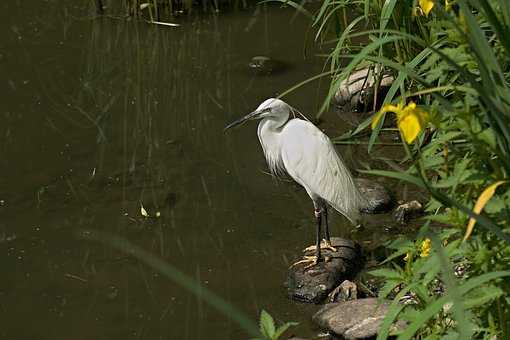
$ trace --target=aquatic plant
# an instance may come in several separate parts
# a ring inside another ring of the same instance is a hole
[[[298,324],[295,322],[288,322],[281,325],[277,327],[273,318],[266,310],[262,310],[260,315],[259,326],[260,332],[262,337],[252,340],[276,340],[280,339],[283,334],[291,327]]]
[[[387,337],[389,327],[395,319],[407,320],[409,326],[399,335],[399,339],[409,339],[415,336],[428,337],[480,338],[509,337],[510,321],[508,317],[510,290],[508,265],[510,258],[510,187],[506,185],[510,171],[510,3],[504,0],[411,1],[338,1],[326,0],[314,18],[318,40],[333,47],[327,58],[332,78],[330,90],[323,107],[327,108],[341,82],[354,70],[365,66],[394,72],[395,80],[384,98],[384,107],[343,138],[355,139],[372,123],[373,128],[368,143],[368,152],[374,152],[377,140],[385,137],[381,129],[388,112],[396,113],[405,157],[399,160],[406,170],[402,172],[370,169],[364,173],[393,178],[427,190],[430,194],[425,225],[413,239],[393,241],[388,246],[395,251],[374,274],[386,280],[380,295],[392,297],[394,301],[379,338]],[[354,43],[359,36],[368,39],[366,44]],[[411,297],[410,303],[401,303],[404,297]],[[355,14],[352,20],[347,19],[346,12]]]
[[[152,22],[156,22],[160,23],[163,19],[186,13],[190,13],[197,10],[207,12],[217,12],[222,8],[228,7],[235,8],[243,8],[247,6],[246,0],[216,0],[210,1],[204,0],[200,1],[186,0],[129,0],[119,1],[95,0],[96,9],[98,14],[103,14],[106,12],[113,14],[117,14],[122,13],[127,16],[136,17],[144,17],[148,19]]]

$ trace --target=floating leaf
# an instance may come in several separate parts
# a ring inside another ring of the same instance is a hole
[[[140,212],[143,217],[149,217],[149,215],[141,203],[140,208]]]
[[[164,22],[159,21],[155,21],[151,20],[152,21],[147,21],[148,23],[160,25],[174,27],[179,27],[180,25],[180,24]]]
[[[473,212],[479,215],[487,203],[493,196],[498,186],[507,182],[508,181],[498,181],[487,187],[481,194],[477,200],[474,207]],[[476,220],[471,217],[466,228],[466,232],[463,240],[467,240],[470,236],[473,230]]]

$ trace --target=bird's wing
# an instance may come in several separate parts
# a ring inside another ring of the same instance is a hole
[[[288,174],[306,189],[312,199],[321,198],[354,223],[358,220],[359,210],[363,203],[363,198],[355,184],[351,175],[329,138],[311,123],[300,119],[292,119],[283,127],[280,143],[282,161]]]

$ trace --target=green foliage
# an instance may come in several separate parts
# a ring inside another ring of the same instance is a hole
[[[276,327],[274,320],[270,314],[264,310],[262,310],[260,315],[259,326],[260,330],[261,338],[253,339],[254,340],[278,340],[285,332],[289,328],[298,324],[295,322],[288,322],[278,327]]]
[[[378,295],[383,298],[390,297],[394,299],[386,320],[379,335],[379,339],[384,339],[389,333],[390,326],[397,317],[408,322],[408,327],[399,335],[399,339],[409,339],[418,334],[423,337],[439,338],[456,332],[454,325],[462,323],[466,324],[464,328],[456,327],[459,334],[463,332],[463,338],[468,338],[493,335],[498,333],[482,326],[476,316],[486,308],[487,304],[495,301],[503,296],[505,291],[502,287],[504,282],[501,278],[510,276],[510,271],[493,271],[474,275],[476,265],[473,260],[473,253],[469,245],[458,240],[459,230],[448,229],[434,235],[440,247],[426,251],[427,238],[422,237],[431,233],[427,225],[421,229],[415,242],[399,240],[389,243],[388,247],[396,252],[389,258],[392,268],[384,267],[371,271],[370,274],[381,278],[385,281]],[[463,320],[455,320],[454,307],[462,308]],[[455,278],[451,274],[453,266],[459,274]]]
[[[385,279],[380,296],[392,298],[393,302],[379,338],[386,338],[394,319],[407,320],[408,326],[398,339],[407,339],[417,336],[424,338],[509,338],[510,284],[508,279],[510,254],[510,185],[500,185],[480,216],[473,212],[473,207],[485,188],[498,181],[507,180],[510,175],[510,4],[507,0],[461,0],[437,1],[428,16],[421,15],[418,1],[348,0],[340,1],[326,0],[314,18],[320,41],[333,47],[328,59],[332,77],[330,91],[323,108],[327,107],[342,81],[354,70],[367,66],[395,74],[395,80],[384,99],[384,103],[406,103],[412,100],[431,115],[432,123],[412,145],[401,143],[406,155],[400,162],[406,171],[370,170],[364,172],[374,175],[388,177],[411,183],[428,191],[431,195],[426,207],[426,225],[413,239],[396,241],[388,245],[395,252],[372,274]],[[368,149],[371,153],[377,141],[383,134],[384,115],[368,139]],[[368,119],[353,131],[341,137],[342,141],[358,138],[369,124]],[[473,235],[462,242],[469,217],[476,219]],[[349,25],[345,12],[353,13],[354,20]],[[464,268],[462,275],[454,275],[454,269]],[[366,43],[359,44],[359,37],[365,38]],[[403,297],[412,302],[402,304]],[[424,252],[430,242],[432,248]]]

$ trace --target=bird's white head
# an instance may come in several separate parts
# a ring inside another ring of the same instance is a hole
[[[263,118],[270,117],[279,118],[284,116],[288,117],[291,111],[291,107],[288,104],[281,100],[276,98],[269,98],[263,102],[259,105],[256,111],[260,112],[264,112],[258,117]]]
[[[254,120],[258,119],[271,118],[282,122],[283,123],[288,120],[292,109],[288,104],[281,100],[276,98],[269,98],[260,104],[256,110],[226,126],[225,130],[241,124],[249,120]]]

